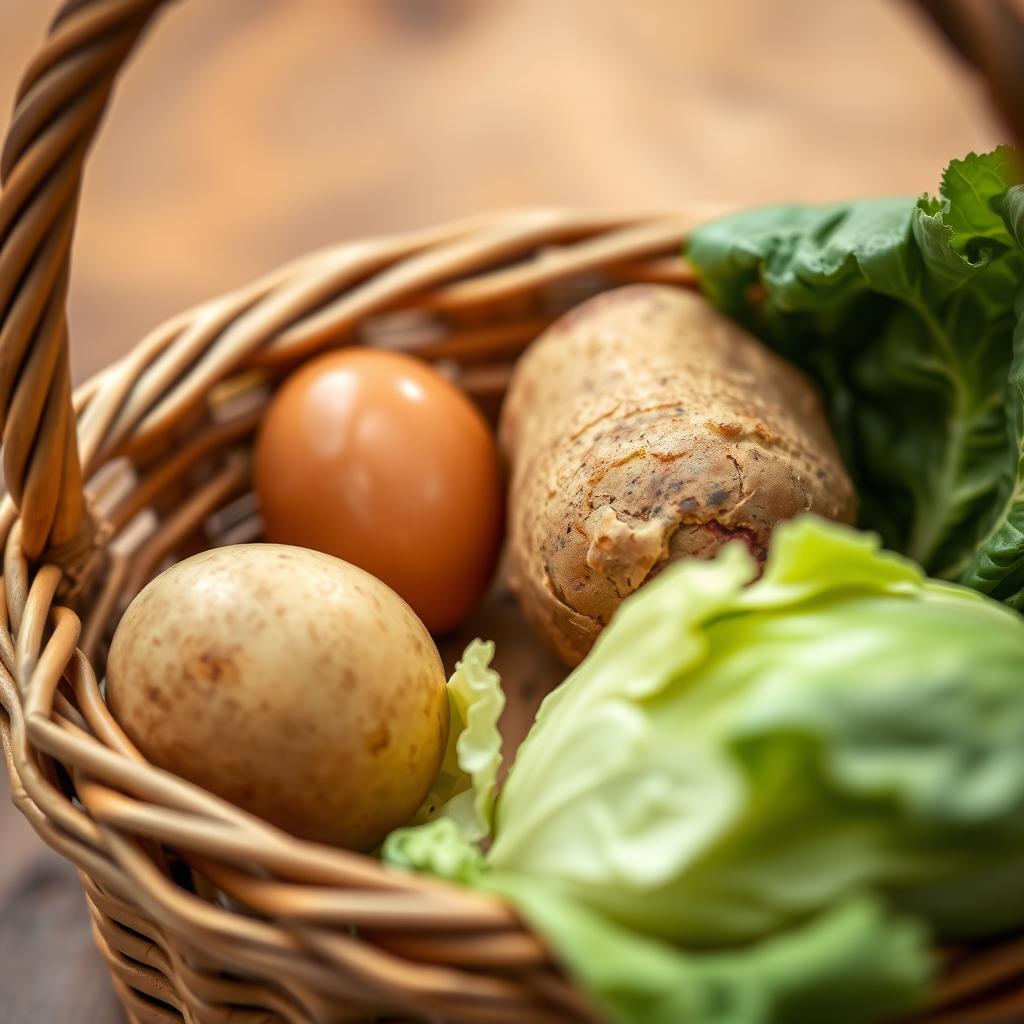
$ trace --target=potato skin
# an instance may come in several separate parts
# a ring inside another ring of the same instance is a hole
[[[449,710],[443,665],[432,639],[408,606],[383,583],[354,566],[319,552],[282,545],[252,544],[212,549],[179,562],[147,585],[129,606],[114,634],[107,666],[107,700],[116,719],[148,760],[301,837],[360,850],[370,849],[417,810],[439,771],[448,736]]]
[[[741,538],[762,562],[775,523],[806,511],[849,523],[855,516],[855,493],[838,455],[817,391],[810,380],[718,312],[698,294],[667,286],[633,285],[598,295],[569,312],[544,333],[519,360],[502,414],[499,440],[512,468],[509,508],[509,574],[528,619],[568,665],[580,661],[621,601],[668,563],[683,557],[711,558],[728,539]]]

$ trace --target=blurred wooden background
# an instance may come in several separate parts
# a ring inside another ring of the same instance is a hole
[[[948,157],[990,147],[1002,138],[979,87],[909,7],[894,0],[419,0],[221,0],[172,6],[126,75],[86,181],[71,299],[74,371],[78,380],[101,367],[163,318],[316,246],[361,234],[413,227],[488,208],[537,203],[665,208],[700,200],[758,202],[932,190]],[[109,1024],[119,1018],[97,957],[89,946],[83,905],[70,872],[42,850],[0,790],[0,1020],[5,1024]],[[0,109],[9,110],[20,69],[41,37],[53,5],[45,0],[0,0]]]

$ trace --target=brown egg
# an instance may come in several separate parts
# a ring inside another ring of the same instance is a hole
[[[255,481],[268,540],[322,550],[361,567],[389,585],[408,602],[432,632],[444,632],[458,625],[479,600],[492,575],[501,533],[502,499],[500,468],[493,434],[477,409],[464,394],[421,361],[399,354],[355,348],[320,356],[291,375],[270,405],[256,446]]]

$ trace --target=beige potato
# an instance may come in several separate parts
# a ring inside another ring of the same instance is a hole
[[[440,768],[449,730],[449,708],[443,666],[430,635],[408,606],[383,583],[354,566],[319,552],[281,545],[252,544],[212,549],[179,562],[149,584],[132,602],[115,632],[107,665],[107,699],[115,717],[148,759],[296,835],[359,850],[369,849],[418,810]]]
[[[667,286],[637,285],[601,294],[566,314],[527,350],[517,366],[502,414],[501,444],[513,467],[509,504],[509,579],[533,625],[569,665],[580,661],[622,600],[672,560],[687,557],[710,558],[727,541],[738,537],[763,561],[773,525],[806,510],[849,523],[855,515],[855,495],[832,438],[816,389],[806,377],[718,312],[700,295]]]

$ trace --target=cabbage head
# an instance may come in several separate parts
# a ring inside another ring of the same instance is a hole
[[[516,903],[613,1019],[641,1024],[749,1024],[879,1020],[912,1007],[925,993],[932,966],[928,949],[935,938],[973,938],[1024,925],[1024,622],[1016,613],[966,587],[927,579],[913,562],[881,550],[872,536],[807,517],[778,528],[762,578],[740,544],[728,545],[714,561],[675,564],[625,602],[586,660],[546,699],[496,801],[490,848],[469,842],[450,817],[392,834],[384,849],[388,861],[500,892]]]

